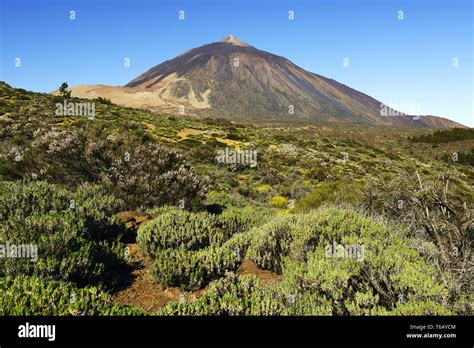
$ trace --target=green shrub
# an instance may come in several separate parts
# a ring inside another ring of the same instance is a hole
[[[218,204],[227,208],[228,207],[241,208],[245,206],[246,206],[247,202],[244,200],[234,195],[224,192],[217,192],[213,191],[208,193],[206,200],[207,205],[208,204]]]
[[[124,263],[124,249],[119,242],[125,231],[118,218],[113,215],[115,207],[122,205],[112,197],[102,194],[100,188],[88,186],[81,187],[75,192],[70,192],[57,186],[41,182],[22,183],[2,182],[0,188],[0,243],[15,245],[35,245],[38,249],[37,262],[27,258],[5,258],[0,264],[0,275],[37,275],[52,279],[72,281],[80,285],[106,282],[111,286],[114,279],[109,273]]]
[[[298,215],[269,223],[256,229],[246,256],[257,263],[261,267],[283,274],[286,280],[292,284],[298,292],[314,292],[331,301],[334,314],[342,315],[351,314],[371,314],[383,309],[388,311],[393,310],[401,299],[405,302],[447,303],[447,290],[437,282],[436,273],[433,267],[428,265],[418,251],[409,247],[409,240],[404,231],[393,226],[389,227],[349,210],[330,208],[317,210],[309,214]],[[360,254],[355,253],[336,257],[327,251],[334,246],[358,246]],[[352,308],[359,301],[367,303],[364,310],[357,306]]]
[[[154,210],[158,217],[143,227],[140,231],[137,239],[141,250],[152,256],[154,260],[152,273],[161,284],[168,286],[181,286],[188,289],[193,289],[201,287],[208,282],[220,277],[228,270],[233,270],[238,267],[248,247],[251,234],[249,230],[253,227],[261,224],[270,219],[270,209],[254,209],[250,207],[241,209],[229,208],[223,214],[216,216],[205,213],[192,213],[173,207],[167,207]]]
[[[287,290],[279,286],[262,286],[256,278],[252,276],[238,276],[231,272],[228,272],[225,277],[211,284],[206,292],[200,297],[193,302],[189,301],[179,303],[175,302],[170,302],[164,307],[157,311],[156,315],[251,315],[255,316],[270,315],[331,315],[331,305],[318,298],[313,294],[295,294],[284,292]]]
[[[132,134],[137,131],[132,127],[124,134],[104,134],[105,130],[89,127],[85,130],[54,128],[45,130],[41,128],[34,132],[34,140],[21,147],[6,146],[0,150],[0,175],[7,179],[15,180],[19,179],[32,180],[40,179],[55,183],[74,186],[80,183],[102,183],[109,191],[126,202],[129,208],[144,206],[157,206],[172,202],[178,203],[184,199],[187,205],[199,204],[205,195],[208,183],[207,179],[201,179],[196,176],[190,164],[176,151],[159,144],[144,140],[143,134]]]
[[[152,267],[151,273],[161,285],[174,287],[179,286],[192,289],[200,287],[204,281],[204,271],[199,264],[199,258],[197,252],[188,251],[181,249],[164,249],[156,252],[154,261]]]
[[[224,239],[224,234],[220,231],[216,229],[216,219],[213,215],[206,213],[193,213],[177,208],[170,208],[166,211],[159,213],[157,217],[143,227],[138,235],[137,240],[141,250],[154,257],[160,249],[175,248],[181,247],[185,250],[196,250],[214,244],[220,244]]]
[[[250,311],[252,305],[252,301],[251,297],[255,287],[258,286],[256,280],[251,277],[238,277],[233,274],[228,274],[226,278],[218,281],[210,286],[210,289],[194,302],[186,302],[182,303],[172,302],[168,304],[164,307],[157,311],[156,315],[242,315]]]
[[[338,181],[336,182],[324,182],[318,185],[314,191],[308,194],[296,202],[295,209],[296,212],[306,212],[312,209],[316,209],[324,204],[346,203],[356,205],[362,200],[362,185],[355,183],[349,183],[342,181]]]
[[[273,196],[275,197],[271,197],[268,202],[269,206],[276,208],[284,209],[288,207],[288,198],[281,196]]]
[[[39,277],[17,276],[16,277],[8,276],[5,278],[0,278],[0,316],[6,316],[29,315],[75,316],[96,315],[143,315],[147,314],[143,310],[129,306],[114,304],[111,300],[111,296],[95,287],[77,288],[74,284],[58,281],[49,281]]]
[[[252,231],[252,239],[248,249],[246,257],[255,262],[259,267],[279,273],[281,273],[281,266],[282,258],[290,252],[290,244],[293,238],[292,234],[292,224],[295,223],[295,216],[291,215],[270,222]]]
[[[228,208],[222,214],[217,216],[203,212],[193,213],[176,207],[168,206],[150,210],[151,215],[158,216],[141,229],[137,239],[141,250],[152,256],[154,256],[158,250],[170,248],[182,248],[185,250],[196,250],[211,246],[220,246],[235,234],[247,231],[255,226],[262,225],[271,218],[272,210],[265,208],[252,207],[250,206],[240,209],[234,208]]]
[[[272,218],[273,210],[270,209],[252,206],[247,206],[240,209],[231,207],[225,210],[222,214],[217,217],[218,221],[218,225],[224,229],[225,233],[228,238],[237,233],[245,232],[254,227],[264,224]]]
[[[244,257],[255,261],[260,267],[278,271],[283,275],[283,281],[262,286],[255,278],[237,276],[232,273],[210,284],[208,291],[193,302],[171,303],[158,311],[159,315],[391,315],[444,315],[452,313],[447,304],[447,290],[438,282],[434,268],[426,263],[422,256],[415,250],[409,247],[409,240],[404,231],[393,226],[389,227],[357,213],[344,209],[326,208],[307,214],[291,216],[273,221],[244,233],[237,234],[222,245],[229,250],[237,244],[235,240],[240,239]],[[334,244],[364,246],[363,254],[357,256],[328,254],[328,245]],[[199,269],[203,278],[208,270],[197,256],[189,269]],[[221,264],[221,272],[226,266],[225,262]]]
[[[240,265],[242,258],[240,254],[234,250],[230,249],[226,246],[220,247],[211,247],[195,251],[188,251],[181,249],[165,249],[156,254],[152,269],[152,273],[160,284],[168,286],[180,286],[189,290],[200,288],[207,283],[212,280],[222,277],[227,270],[234,270]]]

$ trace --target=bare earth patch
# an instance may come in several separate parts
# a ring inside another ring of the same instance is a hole
[[[263,284],[269,284],[269,283],[282,281],[283,276],[267,270],[263,270],[259,268],[255,263],[249,260],[244,260],[238,269],[236,274],[243,275],[253,275]]]

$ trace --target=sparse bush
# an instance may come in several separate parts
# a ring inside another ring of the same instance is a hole
[[[315,166],[308,170],[308,171],[305,176],[310,179],[317,180],[321,182],[326,180],[327,179],[329,175],[329,171],[326,167],[322,166]]]
[[[97,100],[99,103],[107,105],[112,105],[112,103],[110,99],[101,97],[98,97]]]

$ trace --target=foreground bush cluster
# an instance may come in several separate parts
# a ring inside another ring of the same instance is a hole
[[[226,277],[215,282],[203,296],[194,302],[172,303],[161,310],[159,314],[266,315],[362,315],[395,314],[411,315],[424,314],[449,314],[446,289],[438,282],[435,269],[427,264],[419,252],[409,247],[409,238],[405,230],[394,227],[389,227],[349,210],[332,208],[324,208],[307,214],[293,215],[271,221],[235,234],[220,245],[209,245],[196,251],[189,250],[186,241],[172,249],[166,248],[151,254],[155,259],[154,273],[159,281],[173,286],[180,285],[189,288],[199,287],[213,279],[221,278],[227,273]],[[283,281],[271,286],[263,286],[255,279],[235,276],[233,272],[244,259],[252,260],[261,268],[283,275]],[[327,246],[335,244],[364,246],[363,257],[345,257],[327,256]],[[183,226],[191,230],[196,221],[183,221]],[[168,214],[183,215],[188,213],[175,211]],[[155,224],[151,224],[146,227],[152,229]],[[142,246],[148,243],[142,240]]]
[[[138,241],[140,248],[154,258],[154,262],[152,272],[159,282],[167,286],[181,286],[189,290],[199,288],[211,280],[221,277],[227,270],[234,270],[240,265],[243,255],[243,246],[236,242],[244,231],[263,223],[270,218],[271,210],[267,209],[258,210],[250,209],[228,209],[221,216],[216,216],[205,213],[192,213],[173,207],[162,209],[158,217],[143,228],[138,235]]]

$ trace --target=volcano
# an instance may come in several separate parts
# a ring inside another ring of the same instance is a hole
[[[102,85],[79,85],[72,89],[72,96],[87,98],[105,97],[117,104],[126,106],[144,108],[178,114],[201,115],[224,118],[239,121],[304,121],[315,123],[402,124],[415,126],[451,127],[461,125],[446,119],[434,117],[424,118],[405,115],[395,116],[382,116],[381,109],[387,110],[383,103],[367,95],[329,78],[305,70],[285,58],[256,48],[238,39],[230,34],[221,41],[200,46],[151,68],[122,87],[114,87]]]

